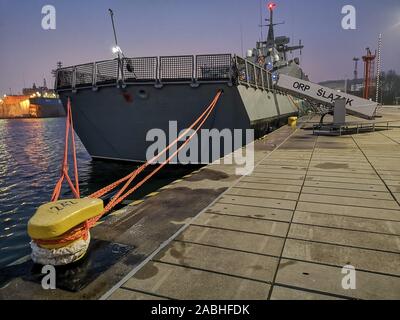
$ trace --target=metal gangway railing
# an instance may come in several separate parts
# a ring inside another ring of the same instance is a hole
[[[317,112],[323,115],[327,113],[332,113],[336,101],[340,100],[344,100],[344,105],[346,112],[358,117],[370,119],[374,118],[375,116],[378,105],[376,102],[365,99],[316,84],[306,80],[300,79],[284,74],[278,74],[275,86],[281,90],[285,91],[290,94],[304,100],[308,100],[309,102],[313,103]]]
[[[235,55],[227,54],[194,55],[125,58],[101,61],[57,69],[55,87],[57,91],[82,89],[116,85],[141,84],[149,84],[160,85],[172,83],[189,83],[195,85],[210,82],[220,82],[235,85],[239,84],[264,90],[274,90],[271,73],[258,65]]]

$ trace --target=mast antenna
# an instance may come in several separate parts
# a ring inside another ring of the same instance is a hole
[[[268,3],[267,7],[269,11],[270,15],[269,19],[265,19],[265,21],[267,21],[270,23],[266,25],[264,25],[269,27],[268,33],[267,42],[274,43],[275,41],[274,26],[277,25],[283,24],[286,22],[274,23],[273,20],[273,12],[277,5],[275,3],[271,2],[272,3]]]
[[[114,14],[112,10],[113,9],[109,9],[109,12],[112,24],[113,31],[115,43],[115,49],[118,49],[119,48],[118,45],[117,35],[116,32],[114,20]],[[118,58],[120,55],[120,49],[118,52]]]
[[[260,41],[263,41],[263,0],[260,0]]]
[[[117,53],[118,57],[118,61],[119,67],[121,73],[121,77],[123,74],[123,63],[121,59],[121,54],[124,59],[125,57],[125,56],[122,51],[118,45],[118,41],[117,36],[114,19],[114,13],[112,9],[108,9],[109,11],[110,16],[112,24],[113,31],[115,43],[115,47],[112,49],[113,53]],[[127,62],[126,67],[126,69],[133,74],[136,79],[136,75],[133,69],[133,68],[129,62]]]
[[[243,37],[243,28],[241,22],[240,24],[240,34],[241,40],[240,38],[241,42],[241,54],[243,58],[244,56],[244,52]]]

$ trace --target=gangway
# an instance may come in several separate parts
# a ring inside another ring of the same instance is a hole
[[[345,102],[344,104],[346,113],[362,118],[371,120],[375,118],[378,105],[376,102],[361,98],[329,88],[304,80],[286,75],[287,74],[277,74],[275,78],[275,86],[279,89],[288,93],[300,99],[303,99],[315,104],[320,105],[320,110],[326,110],[320,113],[334,113],[335,102],[340,100]]]

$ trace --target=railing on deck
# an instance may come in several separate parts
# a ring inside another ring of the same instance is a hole
[[[140,58],[127,58],[123,59],[124,70],[123,68],[124,81],[127,83],[148,82],[152,82],[157,79],[158,65],[158,57],[142,57]]]
[[[162,56],[160,58],[159,79],[163,82],[186,81],[191,81],[195,78],[194,71],[194,56]]]
[[[240,57],[229,54],[214,54],[214,55],[145,57],[135,58],[127,58],[102,61],[69,67],[61,68],[57,70],[56,86],[57,91],[94,87],[108,86],[112,85],[145,83],[164,84],[182,82],[198,84],[209,82],[223,82],[235,84],[240,84],[252,87],[256,89],[272,90],[272,82],[271,73],[257,65]]]
[[[268,71],[253,63],[237,56],[235,56],[236,68],[238,83],[247,85],[253,87],[268,90],[273,90],[272,79],[272,74]]]

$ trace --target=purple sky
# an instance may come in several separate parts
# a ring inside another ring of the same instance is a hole
[[[107,9],[111,8],[115,11],[119,43],[126,56],[143,56],[212,53],[241,53],[241,27],[243,34],[244,50],[252,48],[260,36],[260,0],[95,0],[63,0],[0,0],[0,94],[9,93],[9,88],[15,93],[35,82],[40,85],[44,76],[52,87],[53,81],[50,72],[58,60],[70,65],[113,58],[111,51],[113,36]],[[287,23],[276,27],[276,35],[288,35],[296,45],[301,38],[305,46],[301,60],[303,68],[313,81],[344,78],[352,78],[353,70],[352,57],[364,55],[366,46],[376,50],[378,33],[383,32],[383,70],[394,69],[400,72],[400,0],[277,0],[276,21]],[[55,5],[57,12],[57,30],[46,31],[41,28],[41,8],[47,4]],[[347,4],[355,5],[357,12],[357,30],[342,30],[341,25],[341,8]],[[267,1],[263,0],[264,17],[266,13],[265,5]],[[360,65],[358,74],[364,74]]]

